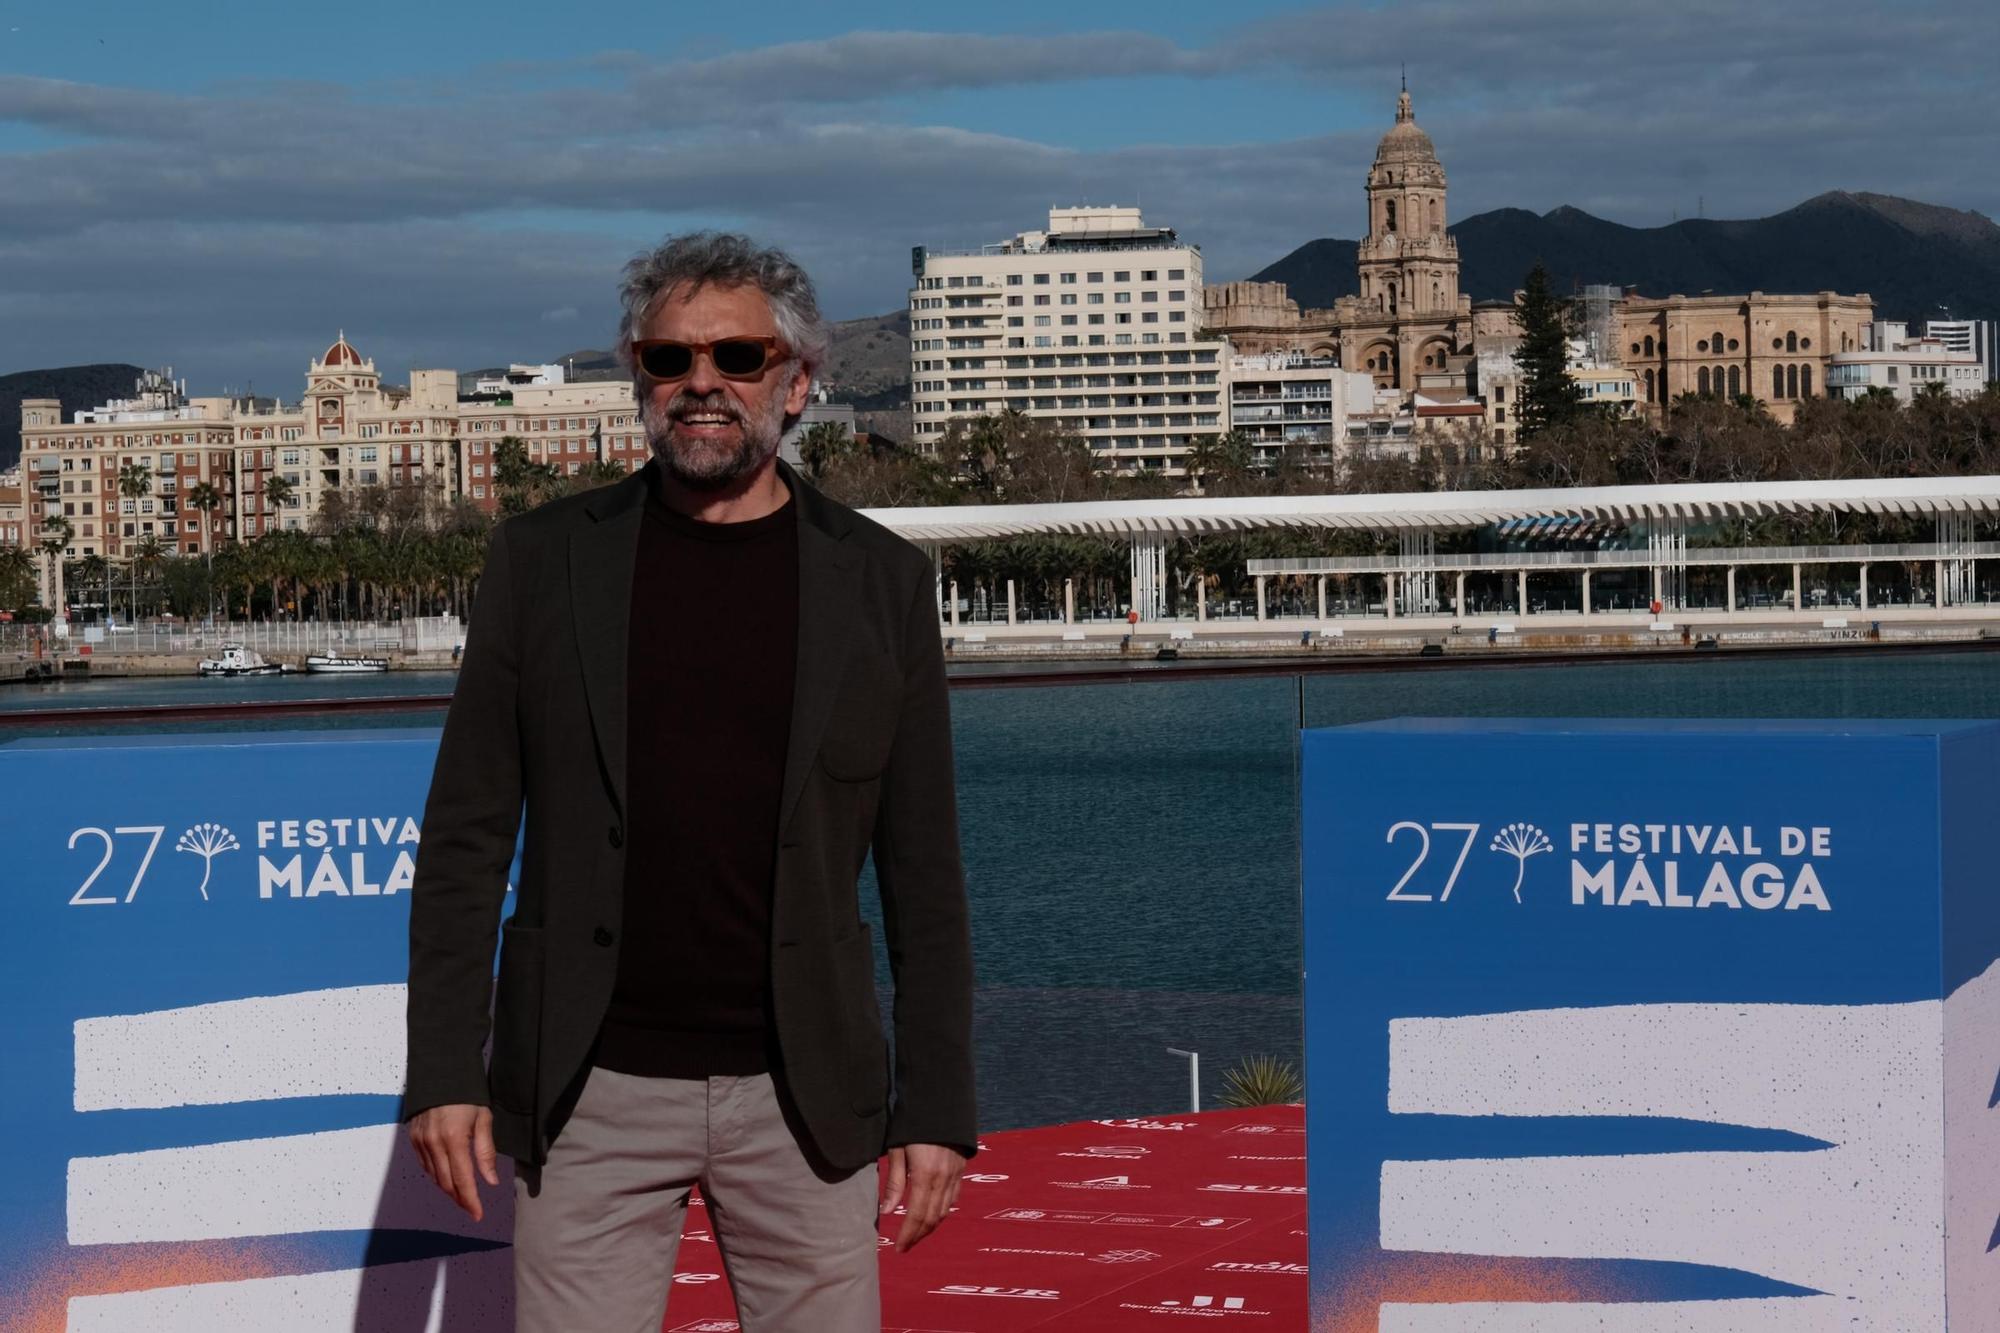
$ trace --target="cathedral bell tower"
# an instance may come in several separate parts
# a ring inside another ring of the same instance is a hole
[[[1414,123],[1410,93],[1405,85],[1399,96],[1395,123],[1381,140],[1367,179],[1369,232],[1358,248],[1359,300],[1363,312],[1394,320],[1434,318],[1457,313],[1459,302],[1459,264],[1456,240],[1446,233],[1446,177],[1429,136]]]

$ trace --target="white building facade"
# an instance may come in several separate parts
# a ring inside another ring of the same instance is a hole
[[[967,251],[915,249],[910,297],[913,442],[919,451],[934,453],[950,421],[1014,410],[1057,421],[1089,444],[1104,470],[1184,473],[1187,454],[1197,439],[1225,431],[1227,343],[1198,338],[1202,306],[1201,253],[1167,228],[1147,227],[1137,207],[1052,208],[1046,231],[1024,232],[1005,242]]]
[[[1368,373],[1345,371],[1332,358],[1311,358],[1299,353],[1272,353],[1231,358],[1228,363],[1230,426],[1250,441],[1254,465],[1272,469],[1288,456],[1296,464],[1309,467],[1326,466],[1335,459],[1336,447],[1359,431],[1364,440],[1368,425],[1374,418],[1377,394],[1373,378]]]
[[[1863,350],[1834,354],[1827,369],[1827,396],[1852,400],[1878,389],[1891,393],[1901,402],[1908,403],[1916,394],[1938,384],[1952,398],[1970,398],[1983,392],[1988,381],[1986,368],[1971,349],[1955,351],[1938,337],[1909,338],[1905,323],[1879,320],[1866,327]]]

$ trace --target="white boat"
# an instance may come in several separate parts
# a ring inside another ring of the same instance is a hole
[[[338,673],[343,674],[385,672],[389,664],[387,658],[334,654],[312,654],[305,659],[306,670],[311,673]]]
[[[218,658],[199,660],[198,669],[199,675],[227,677],[280,674],[283,670],[282,664],[267,661],[256,651],[239,644],[224,644]]]

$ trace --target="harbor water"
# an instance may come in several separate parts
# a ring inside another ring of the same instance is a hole
[[[1252,1054],[1297,1060],[1301,1041],[1296,729],[1400,716],[2000,717],[2000,653],[1972,652],[1902,655],[1847,652],[1821,656],[1390,671],[1316,676],[1213,679],[1165,672],[1138,682],[960,690],[953,694],[960,813],[978,967],[977,1037],[983,1128],[1001,1129],[1083,1118],[1157,1114],[1187,1109],[1187,1062],[1166,1047],[1200,1051],[1205,1102],[1213,1101],[1223,1069]],[[0,692],[0,740],[11,709],[426,694],[450,689],[450,674],[376,677],[81,682]],[[231,719],[184,724],[191,731],[437,725],[441,711],[287,716],[266,722]],[[115,729],[85,721],[36,736]]]

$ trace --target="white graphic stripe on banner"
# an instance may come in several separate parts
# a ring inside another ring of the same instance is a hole
[[[150,1012],[83,1019],[74,1024],[75,1068],[74,1105],[77,1111],[198,1105],[342,1094],[401,1094],[405,1059],[405,986],[396,984],[351,987],[236,1000]]]
[[[1379,1333],[1606,1333],[1607,1329],[1623,1333],[1820,1333],[1849,1326],[1852,1309],[1833,1297],[1808,1297],[1643,1304],[1585,1303],[1564,1304],[1492,1303],[1384,1304],[1380,1312]]]
[[[1399,1020],[1392,1024],[1390,1106],[1396,1112],[1470,1115],[1675,1117],[1793,1131],[1836,1145],[1808,1151],[1712,1152],[1383,1163],[1380,1221],[1384,1248],[1489,1255],[1679,1261],[1739,1269],[1845,1298],[1847,1318],[1883,1330],[1921,1326],[1943,1281],[1943,1237],[1935,1202],[1944,1194],[1942,1005],[1934,1002],[1874,1006],[1679,1004],[1517,1012],[1464,1018]]]
[[[449,1258],[295,1276],[200,1284],[70,1299],[66,1333],[130,1333],[134,1330],[198,1330],[202,1333],[353,1333],[357,1326],[418,1332],[414,1312],[428,1308],[422,1332],[512,1328],[511,1252],[500,1250]]]
[[[70,1160],[68,1174],[68,1238],[71,1245],[212,1239],[333,1230],[426,1229],[505,1240],[508,1232],[510,1177],[503,1165],[501,1188],[485,1187],[486,1221],[476,1225],[424,1177],[401,1125],[391,1125]]]
[[[1903,1004],[1852,1006],[1684,1003],[1555,1009],[1392,1021],[1389,1110],[1399,1114],[1555,1116],[1659,1116],[1785,1129],[1840,1143],[1860,1125],[1912,1115],[1937,1116],[1935,1101],[1941,1076],[1941,1005],[1936,1000]]]

